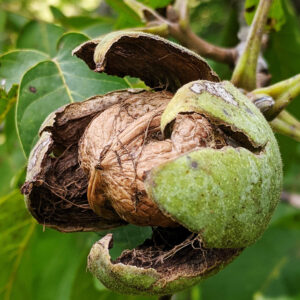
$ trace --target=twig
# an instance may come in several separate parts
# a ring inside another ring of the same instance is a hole
[[[289,125],[289,124],[282,120],[278,118],[277,118],[270,122],[270,124],[271,126],[274,131],[281,134],[288,136],[295,140],[300,142],[300,129],[297,128]]]
[[[237,56],[237,52],[235,48],[225,48],[214,45],[200,38],[190,29],[188,16],[189,16],[187,7],[188,1],[184,0],[177,0],[173,6],[169,6],[167,10],[167,18],[161,16],[154,10],[134,0],[124,0],[125,3],[138,14],[142,21],[146,22],[147,28],[140,28],[140,30],[154,33],[156,27],[160,29],[158,34],[168,35],[173,37],[178,40],[178,42],[184,46],[193,50],[199,54],[207,58],[210,58],[216,61],[233,65]]]
[[[266,94],[270,96],[274,99],[275,103],[270,110],[269,110],[264,114],[268,120],[272,120],[280,114],[284,110],[286,106],[294,100],[300,93],[300,74],[293,77],[275,84],[267,87],[254,90],[253,93],[257,95],[262,94]]]
[[[224,48],[211,44],[197,36],[189,27],[183,28],[179,24],[175,23],[169,23],[169,29],[170,35],[176,39],[184,46],[190,49],[207,58],[209,58],[219,62],[226,63],[233,66],[236,56],[237,56],[237,52],[235,48]]]
[[[243,88],[249,91],[255,89],[257,84],[256,75],[257,63],[260,51],[262,38],[264,33],[264,28],[266,23],[269,10],[271,6],[272,0],[260,0],[258,7],[256,11],[255,16],[250,28],[250,31],[247,37],[246,44],[242,54],[239,58],[236,66],[233,73],[231,81],[235,86]]]
[[[300,130],[300,121],[298,120],[288,112],[285,110],[279,114],[277,118],[285,122],[290,126],[291,126]]]

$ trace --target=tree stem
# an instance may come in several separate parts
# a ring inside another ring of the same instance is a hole
[[[244,50],[242,54],[239,58],[233,73],[231,81],[235,86],[243,88],[249,91],[256,88],[256,75],[257,63],[260,51],[262,37],[264,33],[264,28],[266,23],[269,10],[271,6],[272,0],[260,0],[258,7],[256,11],[255,16],[251,25]]]
[[[191,30],[189,26],[185,27],[180,26],[180,24],[176,23],[169,23],[169,29],[170,35],[176,39],[184,46],[207,58],[209,58],[219,62],[225,63],[233,65],[236,55],[236,50],[233,48],[224,48],[216,46],[204,40],[199,37]]]

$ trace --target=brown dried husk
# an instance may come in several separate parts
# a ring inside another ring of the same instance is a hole
[[[103,96],[97,96],[80,103],[73,103],[59,109],[50,115],[41,127],[39,141],[31,153],[29,160],[26,181],[23,186],[22,190],[26,197],[27,206],[32,215],[44,226],[51,227],[64,232],[83,231],[96,231],[107,229],[126,224],[116,213],[108,202],[105,208],[106,215],[100,216],[95,214],[88,204],[87,196],[88,176],[79,165],[78,156],[78,143],[86,127],[96,115],[102,112],[113,104],[120,102],[135,94],[137,91],[129,91],[126,90],[109,93]]]
[[[112,263],[120,263],[146,269],[153,268],[168,281],[183,276],[198,276],[210,272],[214,269],[218,269],[220,265],[231,260],[240,253],[243,249],[219,249],[213,248],[209,249],[204,247],[200,235],[189,231],[183,227],[173,228],[164,228],[158,227],[153,229],[152,237],[146,240],[143,244],[132,250],[126,250]]]

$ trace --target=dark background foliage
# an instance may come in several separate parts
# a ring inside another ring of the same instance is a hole
[[[107,290],[86,271],[86,258],[91,245],[105,233],[89,233],[63,234],[36,224],[27,212],[19,189],[24,181],[26,160],[37,135],[37,131],[44,118],[54,109],[66,103],[83,100],[90,96],[134,85],[135,81],[129,78],[121,79],[91,72],[82,62],[70,55],[73,48],[84,41],[114,30],[143,25],[137,15],[124,4],[122,0],[90,1],[60,0],[55,1],[15,0],[1,0],[0,5],[0,197],[0,299],[36,299],[40,300],[53,299],[153,299],[149,297],[140,297],[117,295]],[[268,229],[258,242],[244,251],[238,259],[217,275],[204,281],[190,290],[176,295],[176,299],[252,299],[259,300],[300,299],[300,210],[281,202]],[[300,72],[300,46],[299,1],[284,0],[280,9],[282,19],[278,31],[272,31],[265,55],[274,83]],[[228,47],[236,45],[240,14],[237,8],[244,1],[204,0],[191,0],[191,26],[198,35],[215,44]],[[286,137],[278,136],[284,164],[284,190],[300,194],[300,144]],[[112,252],[113,257],[126,248],[135,246],[150,234],[150,229],[131,226],[115,230],[115,246]],[[230,78],[231,72],[228,66],[209,61],[211,65],[224,80]],[[146,4],[161,11],[171,0],[141,0]],[[296,99],[287,109],[300,119],[300,99]],[[46,76],[52,76],[56,80],[48,81]]]

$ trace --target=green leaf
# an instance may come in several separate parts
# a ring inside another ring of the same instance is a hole
[[[0,197],[5,195],[11,191],[12,184],[12,180],[23,166],[24,166],[25,162],[24,156],[21,149],[20,144],[18,141],[16,132],[15,127],[15,105],[13,105],[6,115],[2,130],[0,130]]]
[[[107,4],[113,8],[118,14],[118,18],[115,24],[115,28],[118,29],[134,27],[142,26],[143,24],[140,19],[138,15],[123,2],[123,0],[105,0]]]
[[[143,24],[138,16],[130,7],[125,4],[123,0],[105,0],[118,14],[119,16],[114,28],[118,29],[134,27],[142,26]],[[157,8],[161,8],[165,7],[173,1],[171,0],[141,0],[138,2],[140,2],[150,7],[155,9]]]
[[[4,54],[0,56],[0,81],[4,87],[4,89],[8,92],[11,88],[13,84],[19,84],[24,73],[30,68],[37,63],[44,60],[48,59],[49,57],[48,55],[36,50],[15,50]]]
[[[90,37],[95,38],[112,31],[115,20],[110,18],[99,17],[81,16],[74,16],[68,17],[63,14],[57,7],[50,6],[51,13],[56,21],[60,23],[63,27],[68,28],[72,30],[78,30]]]
[[[132,249],[138,246],[143,243],[146,239],[151,237],[152,231],[150,227],[142,227],[131,225],[126,226],[122,227],[112,230],[108,230],[103,232],[99,235],[99,239],[103,237],[108,233],[113,233],[114,247],[110,250],[110,254],[112,259],[116,259],[120,255],[123,250],[128,249]]]
[[[39,50],[48,54],[52,57],[56,55],[56,48],[57,42],[65,30],[63,28],[56,25],[47,23],[40,21],[31,21],[25,25],[18,38],[17,43],[17,48],[24,49],[34,49]]]
[[[143,3],[143,4],[155,9],[157,8],[161,8],[165,7],[173,1],[171,0],[139,0],[139,2]]]
[[[0,208],[1,212],[0,217],[0,229],[1,233],[0,240],[1,244],[0,255],[0,266],[1,270],[7,270],[4,272],[0,272],[0,295],[4,295],[4,299],[11,299],[11,294],[14,282],[16,278],[16,274],[22,260],[24,253],[35,227],[35,224],[26,211],[24,205],[23,197],[18,190],[14,190],[9,194],[0,198]]]
[[[9,29],[19,33],[19,32],[22,28],[28,22],[28,18],[25,17],[20,14],[19,14],[15,12],[7,11],[7,28],[9,28]]]
[[[0,89],[0,124],[2,123],[9,111],[12,106],[16,101],[17,91],[17,87],[15,84],[7,94],[6,91],[1,88]]]
[[[63,22],[65,18],[67,18],[62,11],[58,8],[54,6],[50,5],[49,7],[55,21]]]
[[[269,14],[267,24],[267,28],[270,29],[274,29],[277,31],[279,31],[284,23],[286,19],[285,18],[284,11],[282,5],[282,1],[280,0],[274,0],[272,3]],[[246,22],[247,22],[249,26],[251,24],[254,17],[257,6],[258,6],[259,0],[246,0],[245,5],[245,16]]]
[[[108,33],[112,31],[113,31],[113,23],[104,22],[100,22],[84,28],[82,30],[83,33],[92,38],[96,38],[100,36]]]
[[[58,51],[56,56],[51,60],[47,60],[39,63],[30,69],[23,77],[20,85],[17,106],[16,119],[20,140],[27,157],[31,149],[36,141],[39,128],[46,117],[54,110],[65,104],[77,101],[81,101],[97,94],[104,94],[110,91],[116,90],[128,87],[124,80],[120,78],[92,72],[83,61],[71,56],[71,52],[75,47],[89,39],[85,36],[78,33],[68,33],[61,38],[58,44]]]
[[[85,273],[86,266],[81,263],[85,260],[92,242],[91,237],[96,235],[87,233],[83,234],[63,234],[50,229],[43,232],[42,227],[31,223],[27,232],[26,245],[23,241],[22,253],[21,251],[17,261],[15,256],[12,260],[16,267],[11,268],[9,264],[5,265],[5,259],[1,259],[1,267],[7,267],[7,270],[14,271],[13,277],[9,276],[8,272],[2,272],[1,277],[10,283],[8,291],[8,284],[3,291],[4,299],[10,299],[19,300],[23,299],[42,300],[49,300],[53,299],[62,300],[71,299],[74,278],[80,266],[80,273]],[[13,249],[13,245],[7,248],[7,255],[10,256],[10,248]]]
[[[0,145],[0,197],[4,196],[5,195],[11,191],[11,183],[12,179],[15,175],[15,174],[24,164],[24,157],[20,151],[20,150],[17,143],[17,147],[11,151],[6,151],[8,150],[6,147],[6,143]],[[1,139],[4,138],[4,140],[7,139],[5,136],[1,135]]]
[[[47,228],[43,233],[42,226],[36,225],[28,215],[24,207],[22,196],[17,191],[5,198],[0,198],[0,205],[1,209],[6,209],[8,213],[4,219],[0,217],[1,232],[9,233],[0,237],[2,244],[0,259],[0,268],[9,272],[0,272],[0,291],[2,287],[2,294],[6,300],[10,299],[19,300],[23,299],[40,300],[50,300],[55,299],[59,300],[102,299],[113,299],[120,300],[125,298],[123,296],[112,293],[96,282],[92,275],[86,271],[86,266],[87,256],[93,243],[98,239],[97,234],[93,233],[83,233],[63,234]],[[120,249],[128,246],[127,242],[136,239],[136,242],[145,237],[143,228],[135,227],[137,226],[128,227],[129,232],[124,236],[127,225],[118,233],[115,229],[115,247]],[[140,297],[128,296],[128,299],[136,300],[157,299],[153,297]]]
[[[7,15],[5,11],[1,10],[0,13],[0,33],[2,34],[4,32],[5,28]]]
[[[300,213],[298,209],[297,217],[293,212],[288,219],[286,215],[280,222],[294,223],[293,227],[290,226],[286,227],[279,226],[278,220],[267,231],[262,238],[254,245],[246,249],[236,260],[217,275],[208,279],[201,284],[201,292],[204,300],[218,299],[222,290],[222,299],[226,300],[237,299],[299,299],[300,289],[299,283],[300,273],[300,258],[299,254],[300,246],[300,228],[299,224],[300,218]],[[285,204],[283,204],[277,209],[281,210]],[[284,296],[286,298],[279,298]]]
[[[16,102],[9,111],[6,116],[4,124],[3,133],[5,137],[5,142],[2,146],[4,151],[3,155],[3,159],[6,163],[10,162],[10,167],[13,177],[25,163],[25,158],[20,144],[18,138],[15,119]],[[5,177],[10,177],[7,173]]]

